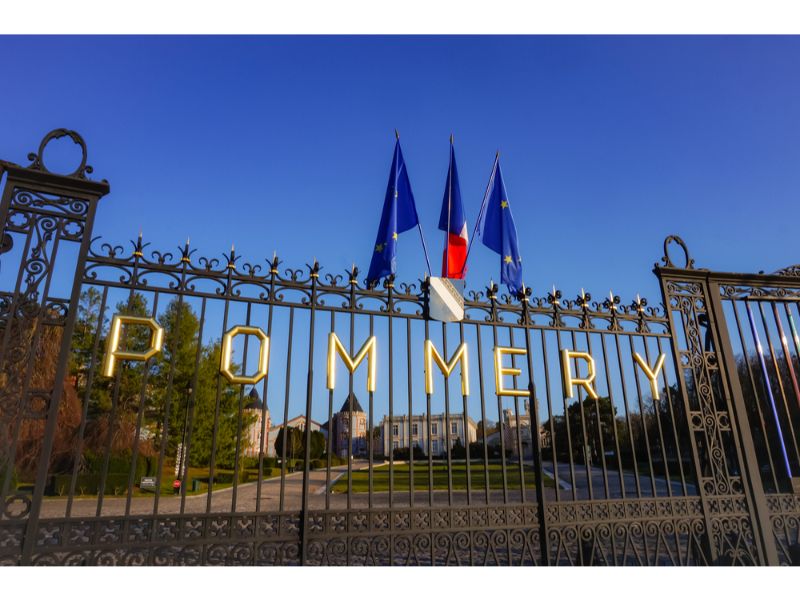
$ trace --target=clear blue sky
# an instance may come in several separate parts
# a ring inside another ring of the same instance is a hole
[[[109,179],[113,192],[102,203],[95,232],[116,243],[135,237],[140,227],[154,248],[172,248],[189,237],[202,254],[219,255],[233,243],[248,260],[266,258],[276,248],[288,266],[301,266],[316,256],[326,269],[340,272],[354,260],[366,272],[379,218],[397,127],[434,264],[438,264],[444,234],[435,230],[446,176],[449,134],[453,132],[470,231],[498,148],[525,262],[525,281],[541,296],[555,283],[571,297],[583,287],[600,297],[612,286],[627,302],[637,291],[658,301],[658,286],[650,271],[667,233],[683,235],[700,266],[723,270],[770,271],[800,260],[797,238],[800,183],[800,39],[776,37],[1,37],[5,81],[0,99],[0,157],[21,163],[46,131],[58,127],[74,128],[86,136],[96,177]],[[398,278],[412,281],[425,270],[418,236],[412,231],[400,237]],[[477,287],[499,274],[499,257],[480,245],[472,250],[468,287]]]

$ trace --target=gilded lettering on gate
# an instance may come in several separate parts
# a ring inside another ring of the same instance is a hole
[[[462,395],[466,396],[469,395],[469,384],[468,353],[466,343],[461,343],[452,356],[449,362],[446,363],[436,349],[431,340],[425,340],[425,382],[426,394],[433,394],[433,363],[435,362],[444,375],[445,378],[449,378],[457,363],[461,361],[461,383]]]
[[[145,361],[160,352],[163,342],[163,329],[154,319],[147,317],[123,315],[115,314],[113,318],[106,344],[106,352],[102,371],[103,375],[109,377],[113,375],[117,360]],[[123,325],[139,325],[147,327],[151,332],[149,347],[143,351],[119,350],[120,339]]]
[[[375,336],[369,337],[355,357],[351,357],[346,350],[335,333],[331,331],[329,338],[327,361],[327,388],[331,390],[335,389],[335,359],[338,354],[351,374],[355,371],[358,366],[366,356],[368,364],[367,385],[368,392],[374,392],[376,388],[377,360],[377,341]]]
[[[564,392],[566,398],[571,398],[574,396],[573,387],[578,386],[582,387],[590,397],[595,400],[599,398],[592,384],[596,376],[595,366],[595,362],[592,356],[587,352],[564,349],[561,352],[561,362]],[[587,376],[582,378],[573,374],[571,368],[571,359],[579,359],[584,360],[587,364]]]
[[[222,343],[220,372],[232,383],[237,384],[256,384],[268,374],[269,349],[270,339],[263,330],[257,327],[249,326],[235,326],[223,335]],[[232,351],[233,339],[239,335],[252,335],[258,338],[260,343],[258,365],[256,373],[251,376],[241,375],[236,375],[231,371]]]
[[[503,377],[509,375],[516,376],[521,374],[522,370],[514,367],[504,367],[502,364],[502,358],[506,355],[523,355],[527,353],[525,349],[521,348],[503,347],[495,347],[494,352],[496,394],[499,396],[515,396],[526,397],[530,395],[529,390],[525,389],[505,388],[503,384]]]

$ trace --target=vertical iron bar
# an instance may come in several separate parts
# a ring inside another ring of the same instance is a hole
[[[570,481],[573,500],[578,500],[577,491],[577,483],[575,471],[570,422],[569,418],[568,401],[567,397],[569,390],[563,389],[563,402],[565,426],[567,439],[570,476]],[[562,353],[561,330],[555,329],[559,361],[562,360]],[[560,368],[564,368],[563,364]]]
[[[266,426],[266,414],[268,410],[269,368],[263,382],[262,397],[261,428],[259,442],[259,454],[258,477],[256,488],[256,503],[255,508],[256,512],[260,512],[261,508],[261,495],[264,477],[263,466],[264,454],[269,452],[269,430]],[[276,258],[270,265],[270,275],[268,301],[268,314],[267,337],[271,342],[272,338],[273,313],[275,301],[274,294],[274,288],[275,276],[277,273],[276,264]],[[254,564],[258,554],[254,552]]]
[[[604,488],[604,499],[610,499],[609,486],[607,465],[605,455],[605,448],[603,438],[603,427],[599,401],[594,402],[597,421],[597,429],[598,441],[600,448],[600,454],[602,469]],[[587,345],[587,349],[590,355],[594,356],[592,346],[591,337],[589,331],[584,331]],[[609,387],[609,403],[611,404],[610,391],[610,384]],[[613,419],[613,405],[611,405],[612,419]],[[606,378],[608,378],[608,374],[606,371]]]
[[[524,465],[524,459],[522,446],[520,420],[519,401],[519,397],[515,396],[514,400],[515,430],[515,434],[517,442],[517,449],[519,461],[520,493],[520,502],[525,503],[526,499],[525,488]],[[513,332],[513,327],[508,327],[509,344],[511,348],[515,347]],[[513,375],[514,388],[516,389],[518,384],[518,375]],[[511,355],[512,363],[512,368],[516,368],[516,355]]]
[[[471,506],[471,457],[470,453],[469,422],[467,395],[462,395],[463,407],[464,434],[465,456],[465,469],[467,492],[467,506]],[[459,343],[464,344],[464,329],[463,322],[459,322]]]
[[[488,506],[490,502],[490,481],[488,455],[488,444],[487,423],[485,401],[482,353],[481,326],[476,323],[475,327],[477,342],[478,366],[479,387],[481,407],[482,436],[483,446],[484,468],[484,480],[485,502]]]
[[[146,392],[150,369],[154,361],[150,358],[144,362],[144,367],[141,381],[136,423],[131,456],[131,460],[125,509],[125,516],[130,515],[130,506],[132,499],[132,490],[138,456],[138,449],[142,423],[145,409]],[[160,296],[158,290],[154,294],[153,305],[151,311],[151,318],[155,319],[157,315],[158,305]]]
[[[241,456],[242,452],[243,415],[244,393],[244,384],[239,384],[238,402],[236,439],[234,461],[234,468],[231,501],[231,512],[236,512],[239,473],[239,469],[242,462]],[[242,373],[244,376],[247,372],[247,363],[249,344],[249,335],[245,335],[243,340]],[[246,325],[250,327],[251,321],[252,303],[248,302],[246,306]]]
[[[393,403],[393,390],[394,386],[393,379],[393,322],[392,317],[394,310],[393,298],[394,282],[391,278],[387,281],[387,305],[388,347],[389,356],[388,371],[389,382],[388,393],[388,410],[389,426],[393,427],[394,422]],[[393,505],[394,487],[394,467],[393,448],[389,448],[388,459],[389,457],[389,490],[388,505],[391,510]],[[413,453],[412,437],[411,432],[411,416],[409,413],[409,429],[408,442],[409,452]],[[393,559],[394,545],[390,543],[390,566],[394,563]],[[370,424],[369,441],[371,447],[373,440],[372,424]],[[372,407],[370,407],[370,415],[372,415]]]
[[[605,334],[600,332],[601,347],[604,364],[604,369],[606,376],[606,380],[611,407],[613,420],[612,424],[616,455],[620,489],[620,497],[624,499],[626,494],[624,475],[619,438],[617,431],[617,426],[616,407],[614,401],[613,389],[610,378],[610,372],[608,360],[608,354],[605,339]]]
[[[413,430],[413,409],[412,405],[413,389],[412,385],[411,336],[411,319],[406,316],[407,362],[407,384],[408,406],[409,428]],[[413,508],[415,503],[414,462],[414,451],[413,436],[410,431],[409,472],[409,506]],[[390,434],[392,425],[390,422],[387,436],[389,439],[389,451],[393,454],[393,448]],[[418,431],[421,432],[424,425],[424,418],[419,422]],[[429,444],[430,442],[430,436],[428,435]]]
[[[592,470],[591,458],[587,454],[587,450],[589,446],[588,441],[586,418],[584,406],[583,389],[579,387],[577,391],[581,425],[581,430],[583,446],[582,451],[584,461],[587,480],[587,487],[590,501],[594,499],[592,476],[591,470]],[[576,332],[572,329],[571,336],[573,349],[577,350]],[[577,373],[577,359],[574,359],[575,372]]]
[[[453,505],[452,459],[451,436],[451,427],[449,405],[449,379],[445,378],[443,383],[445,400],[444,407],[445,435],[447,467],[448,497],[448,507]],[[447,358],[447,335],[446,324],[442,322],[443,355]]]
[[[326,480],[325,503],[325,509],[330,510],[330,497],[332,493],[331,476],[334,431],[333,410],[333,390],[328,390],[328,407],[327,448]],[[330,311],[330,333],[335,333],[335,310]]]
[[[428,436],[428,484],[429,506],[433,506],[434,501],[433,482],[432,442],[432,423],[431,400],[431,395],[426,388],[426,401]],[[427,315],[424,323],[425,335],[425,344],[430,340],[429,331],[429,319]],[[431,542],[431,557],[433,565],[433,545]]]
[[[373,504],[373,487],[374,467],[372,443],[372,437],[374,393],[371,391],[368,392],[368,419],[366,435],[368,458],[368,508],[372,510]],[[370,339],[374,334],[374,315],[369,315],[369,331]]]
[[[545,330],[541,330],[542,357],[544,370],[545,382],[545,387],[551,436],[551,453],[553,464],[553,469],[555,488],[555,498],[556,502],[561,502],[560,491],[560,479],[557,455],[556,436],[555,437],[554,421],[555,417],[552,405],[548,360],[547,353],[546,334]]]
[[[309,301],[310,309],[308,363],[305,417],[305,444],[301,518],[301,565],[305,565],[308,561],[308,527],[310,518],[309,513],[309,489],[311,440],[312,422],[311,415],[313,396],[313,374],[316,306],[317,306],[318,265],[315,260],[311,268],[311,289]]]
[[[169,428],[170,422],[173,387],[176,359],[178,352],[177,348],[172,350],[172,355],[170,361],[166,392],[165,393],[164,412],[161,435],[161,441],[156,470],[156,486],[154,496],[153,513],[157,516],[159,505],[163,472],[163,465],[169,440]],[[183,310],[184,297],[182,293],[178,296],[177,312],[175,326],[176,333],[180,330],[180,326]],[[184,289],[185,279],[186,262],[182,260],[181,267],[181,282],[179,286],[180,290]],[[182,486],[185,486],[184,478],[181,478]],[[152,534],[155,535],[155,527]]]
[[[184,434],[182,442],[180,468],[178,474],[185,480],[188,473],[192,434],[194,427],[194,413],[198,382],[199,368],[204,349],[203,342],[203,336],[207,303],[207,298],[203,297],[201,303],[201,308],[197,338],[197,346],[194,369],[191,386],[191,391],[186,399],[185,415],[184,420]],[[181,500],[180,505],[180,514],[184,514],[186,498],[187,486],[183,484],[180,489]]]
[[[287,358],[285,388],[285,399],[283,417],[281,461],[281,477],[279,499],[279,512],[285,511],[285,485],[287,466],[287,446],[291,445],[289,434],[289,406],[291,383],[291,368],[294,314],[294,306],[290,306],[287,342]]]

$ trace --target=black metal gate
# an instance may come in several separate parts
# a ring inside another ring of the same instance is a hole
[[[734,275],[696,269],[681,239],[667,238],[662,263],[654,269],[662,285],[663,307],[581,294],[568,300],[557,289],[543,298],[501,296],[495,284],[468,296],[464,321],[447,324],[428,319],[428,282],[368,288],[360,283],[356,266],[342,275],[324,274],[316,262],[298,270],[284,269],[278,257],[248,264],[232,250],[220,258],[196,257],[188,242],[171,252],[150,250],[141,235],[127,247],[92,239],[95,211],[110,185],[89,180],[85,144],[77,133],[59,129],[47,135],[27,167],[0,162],[5,178],[0,215],[3,226],[0,284],[0,564],[520,564],[679,565],[702,564],[797,564],[800,529],[800,409],[799,269],[789,269],[774,275]],[[46,143],[66,135],[82,148],[82,163],[72,175],[54,175],[44,165]],[[674,244],[682,247],[687,260],[678,268],[669,255]]]

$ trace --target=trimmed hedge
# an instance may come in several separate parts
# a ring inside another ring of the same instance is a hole
[[[78,495],[96,495],[99,491],[101,480],[101,474],[79,474],[76,479],[75,492]],[[116,495],[126,493],[128,488],[129,473],[108,473],[105,483],[104,490],[104,494],[112,494]],[[72,474],[63,474],[51,477],[50,490],[50,495],[68,495],[70,489]],[[134,489],[138,484],[140,479],[134,479]]]

